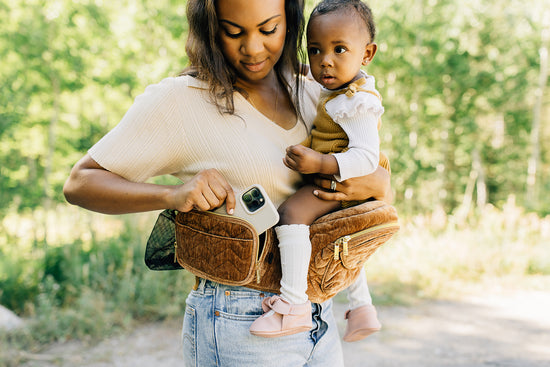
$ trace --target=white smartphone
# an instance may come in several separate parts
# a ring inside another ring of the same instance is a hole
[[[250,186],[241,192],[235,190],[236,204],[233,215],[246,220],[253,225],[259,235],[279,222],[279,215],[276,208],[269,198],[264,188],[260,184],[255,184]],[[225,202],[222,206],[214,210],[214,212],[227,215]]]

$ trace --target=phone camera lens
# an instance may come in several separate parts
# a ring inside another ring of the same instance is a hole
[[[252,188],[252,189],[245,193],[242,197],[243,201],[250,212],[254,212],[261,208],[265,203],[265,200],[260,190],[256,188]]]

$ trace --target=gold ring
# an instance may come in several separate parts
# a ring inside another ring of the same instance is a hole
[[[330,186],[330,190],[335,191],[336,189],[336,182],[335,180],[331,180]]]

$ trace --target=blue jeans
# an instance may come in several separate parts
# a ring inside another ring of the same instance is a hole
[[[338,367],[344,365],[341,345],[335,320],[332,313],[332,300],[321,304],[312,304],[312,315],[313,327],[310,331],[277,338],[263,338],[251,335],[248,330],[252,322],[263,313],[261,306],[261,300],[274,294],[243,287],[229,286],[201,279],[198,288],[190,292],[186,302],[186,309],[183,324],[183,347],[185,367],[208,367],[212,366],[231,367],[261,366],[310,367]]]

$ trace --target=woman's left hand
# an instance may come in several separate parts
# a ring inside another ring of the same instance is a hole
[[[314,184],[326,190],[315,190],[314,194],[322,200],[326,200],[347,201],[364,200],[372,198],[390,203],[394,200],[391,190],[390,175],[383,167],[378,166],[377,170],[371,174],[364,176],[351,178],[341,182],[338,182],[331,177],[323,176],[318,176],[314,178]]]

